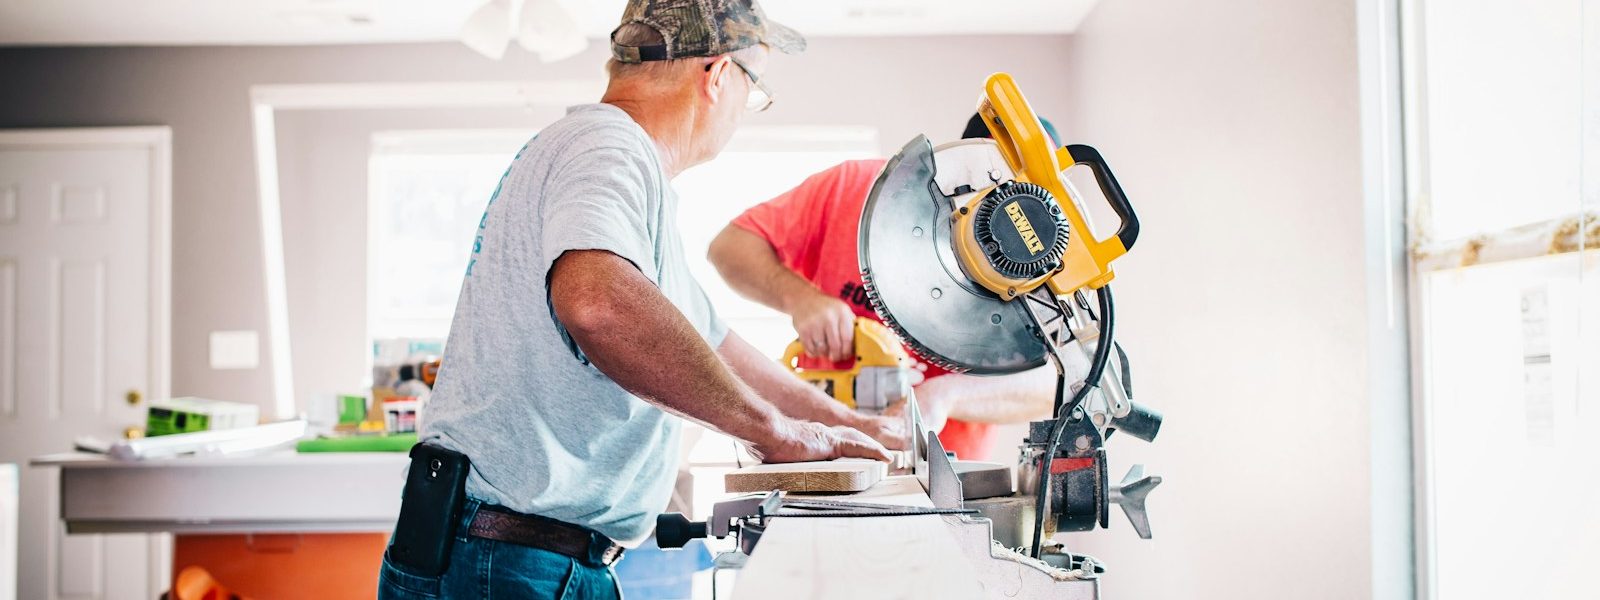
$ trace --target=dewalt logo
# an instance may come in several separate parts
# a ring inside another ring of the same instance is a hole
[[[1006,212],[1028,249],[1030,253],[1036,254],[1045,250],[1031,223],[1022,210],[1018,202],[1011,202],[1006,207]]]

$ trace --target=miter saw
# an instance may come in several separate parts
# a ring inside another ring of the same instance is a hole
[[[657,521],[656,540],[662,548],[681,547],[689,538],[738,536],[738,549],[717,556],[717,569],[740,568],[774,518],[940,516],[968,558],[988,598],[1053,598],[1099,600],[1099,561],[1043,542],[1056,532],[1107,527],[1110,504],[1120,504],[1141,537],[1151,537],[1143,500],[1160,481],[1136,465],[1119,484],[1109,481],[1103,442],[1116,431],[1150,442],[1159,431],[1162,415],[1133,401],[1128,358],[1115,343],[1110,262],[1127,251],[1138,237],[1138,219],[1100,154],[1088,146],[1053,147],[1009,74],[989,76],[979,108],[994,139],[969,139],[936,147],[919,135],[886,163],[865,204],[859,235],[860,265],[872,306],[891,329],[924,359],[954,372],[988,375],[1015,373],[1052,364],[1057,374],[1053,418],[1031,423],[1015,470],[1016,492],[1007,474],[996,486],[985,471],[963,471],[924,425],[907,382],[889,377],[882,384],[901,386],[889,394],[907,398],[905,415],[913,432],[912,471],[930,498],[932,507],[896,507],[835,500],[787,498],[779,493],[750,495],[717,503],[708,521],[694,522],[677,513],[662,514]],[[1075,163],[1087,165],[1121,224],[1113,236],[1096,240],[1079,197],[1064,175]],[[860,408],[860,372],[831,371],[811,373],[839,388],[848,380]]]
[[[1056,531],[1084,531],[1108,525],[1109,504],[1120,504],[1141,537],[1151,536],[1143,498],[1161,481],[1136,466],[1120,484],[1110,482],[1103,443],[1115,430],[1149,442],[1158,433],[1162,415],[1132,400],[1128,360],[1115,343],[1111,261],[1127,252],[1139,235],[1139,220],[1111,171],[1096,149],[1081,144],[1054,148],[1010,75],[999,73],[988,78],[979,110],[994,139],[968,139],[935,147],[920,135],[886,163],[865,204],[859,235],[860,266],[868,295],[876,312],[918,355],[950,371],[984,375],[1009,374],[1053,364],[1058,377],[1052,418],[1032,423],[1022,447],[1017,473],[1020,495],[976,504],[994,519],[997,535],[1013,523],[1031,557],[1046,559],[1052,552],[1043,542]],[[1088,167],[1120,224],[1115,234],[1096,240],[1079,196],[1065,175],[1076,163]],[[1084,559],[1057,550],[1055,559],[1067,565]]]

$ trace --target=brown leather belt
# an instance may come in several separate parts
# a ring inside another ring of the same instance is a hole
[[[468,534],[475,537],[522,545],[554,552],[583,561],[609,567],[622,557],[623,548],[605,535],[553,519],[514,512],[498,506],[482,506],[476,512],[468,528]]]

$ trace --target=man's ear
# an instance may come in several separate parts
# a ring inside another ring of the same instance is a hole
[[[723,56],[709,64],[702,82],[702,91],[713,105],[719,100],[723,89],[731,80],[731,70],[736,68],[727,57]]]

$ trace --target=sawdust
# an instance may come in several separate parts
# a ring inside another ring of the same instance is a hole
[[[1068,581],[1091,580],[1096,577],[1088,576],[1080,569],[1071,570],[1059,569],[1041,560],[1030,557],[1005,546],[997,542],[992,542],[991,557],[1000,560],[1004,560],[1021,564],[1035,566],[1046,573],[1057,581]]]

